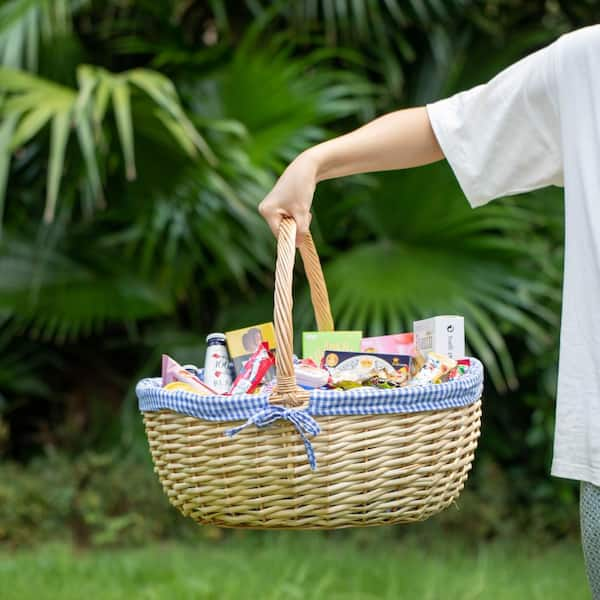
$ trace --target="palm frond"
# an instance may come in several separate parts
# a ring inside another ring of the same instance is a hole
[[[37,70],[39,56],[40,38],[48,40],[55,36],[70,32],[72,17],[83,7],[88,4],[90,0],[7,0],[0,9],[0,65],[16,69],[23,68],[33,71]]]
[[[106,323],[113,321],[130,322],[149,317],[166,314],[172,310],[172,296],[166,293],[150,280],[132,274],[125,261],[118,263],[111,259],[109,268],[101,266],[102,260],[96,260],[96,264],[70,258],[56,249],[44,245],[43,251],[34,243],[8,236],[0,245],[0,269],[3,275],[0,282],[0,311],[8,315],[23,328],[27,327],[35,337],[63,341],[102,330]]]
[[[0,207],[3,207],[8,171],[8,153],[25,145],[38,135],[42,128],[51,122],[51,130],[48,164],[45,221],[50,223],[54,217],[62,177],[65,170],[65,151],[73,129],[77,131],[79,146],[87,169],[87,183],[96,198],[102,198],[101,180],[99,167],[102,132],[108,106],[111,99],[128,179],[135,178],[134,137],[134,114],[129,97],[140,91],[145,101],[160,106],[161,115],[155,122],[161,123],[183,150],[194,158],[199,150],[208,161],[214,164],[214,156],[203,138],[186,116],[179,103],[175,89],[167,78],[158,73],[139,69],[113,74],[101,68],[82,65],[78,72],[79,90],[65,87],[19,70],[0,68],[6,98],[0,108]]]
[[[515,366],[509,351],[507,337],[516,333],[525,338],[531,351],[539,353],[551,347],[559,324],[560,280],[544,274],[531,256],[531,248],[539,236],[536,231],[542,224],[539,207],[524,200],[495,203],[475,211],[469,208],[446,166],[434,165],[423,169],[376,176],[376,187],[363,188],[362,198],[346,216],[342,227],[332,222],[340,216],[320,209],[334,203],[326,188],[319,193],[314,218],[327,243],[337,243],[334,232],[342,230],[347,244],[347,230],[358,232],[352,246],[325,263],[325,272],[337,329],[361,329],[370,335],[410,330],[413,320],[439,314],[461,314],[465,316],[467,340],[471,350],[484,361],[494,385],[500,391],[517,386]],[[299,302],[298,328],[307,328],[311,320],[306,297]]]
[[[131,197],[149,199],[146,212],[131,215],[137,222],[122,233],[131,245],[127,251],[140,257],[142,272],[172,273],[171,264],[187,265],[186,273],[179,271],[171,283],[182,297],[186,294],[193,265],[202,270],[206,284],[210,284],[217,293],[223,282],[233,279],[246,293],[251,292],[247,278],[266,280],[272,269],[274,246],[270,233],[255,208],[273,184],[275,175],[290,160],[309,145],[323,140],[329,134],[324,124],[334,118],[343,118],[360,112],[371,102],[375,88],[361,79],[330,68],[333,51],[309,53],[306,57],[295,57],[291,48],[278,42],[257,47],[248,38],[227,64],[209,78],[187,78],[187,84],[180,85],[191,122],[207,129],[207,135],[218,159],[217,168],[201,168],[196,165],[184,168],[173,157],[165,156],[161,162],[162,181],[156,181],[156,156],[147,144],[139,144],[145,154],[139,156],[141,179],[129,189]],[[204,289],[203,284],[196,280],[195,289]]]
[[[182,92],[192,112],[202,119],[209,120],[226,118],[241,123],[249,135],[241,142],[252,161],[260,167],[280,172],[286,163],[307,147],[328,136],[326,125],[330,120],[374,113],[373,102],[378,88],[357,75],[332,68],[332,53],[313,52],[302,58],[292,56],[293,46],[280,40],[255,46],[251,35],[237,49],[231,62],[225,65],[216,75],[217,81],[199,81],[182,85]]]

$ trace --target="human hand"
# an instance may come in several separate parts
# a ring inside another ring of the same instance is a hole
[[[308,232],[312,216],[310,210],[317,181],[317,165],[309,153],[305,152],[298,156],[285,170],[278,180],[273,188],[259,205],[258,209],[260,213],[267,222],[273,233],[277,237],[281,220],[285,217],[292,217],[296,222],[297,226],[296,247],[301,245],[304,235]]]

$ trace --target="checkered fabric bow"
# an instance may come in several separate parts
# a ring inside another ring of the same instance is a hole
[[[320,433],[320,428],[317,422],[306,410],[300,409],[290,409],[275,405],[270,405],[269,407],[256,413],[247,420],[243,425],[228,430],[224,433],[230,438],[248,426],[253,424],[260,428],[265,427],[280,419],[286,420],[292,423],[298,432],[304,444],[311,470],[315,471],[317,467],[316,459],[313,447],[309,440],[307,439],[306,434],[314,436]]]

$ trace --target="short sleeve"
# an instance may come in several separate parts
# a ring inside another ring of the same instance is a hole
[[[562,185],[562,159],[558,94],[554,61],[555,43],[512,65],[487,83],[426,106],[434,133],[468,200],[473,207],[482,205],[495,198],[524,192],[550,185]]]

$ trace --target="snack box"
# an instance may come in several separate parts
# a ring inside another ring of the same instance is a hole
[[[414,343],[414,333],[402,333],[375,337],[362,338],[360,351],[365,352],[385,354],[396,354],[414,356],[415,352]]]
[[[389,354],[380,354],[357,352],[345,352],[326,350],[324,356],[324,366],[329,369],[333,369],[337,372],[344,370],[355,370],[368,371],[375,369],[388,368],[398,372],[404,369],[410,372],[411,357],[407,355]]]
[[[231,359],[233,363],[236,376],[241,373],[245,364],[262,342],[268,342],[268,350],[272,351],[276,349],[276,344],[274,327],[272,322],[268,322],[227,332],[225,334],[228,351]],[[275,371],[272,366],[267,372],[262,382],[268,382],[274,377]]]
[[[415,348],[416,353],[426,355],[430,352],[446,356],[453,359],[465,357],[464,322],[463,316],[447,315],[443,315],[427,319],[415,321],[413,325]]]
[[[311,358],[317,365],[320,364],[326,349],[333,350],[356,352],[360,352],[360,348],[362,335],[362,331],[337,331],[323,332],[309,331],[303,333],[303,359]]]

